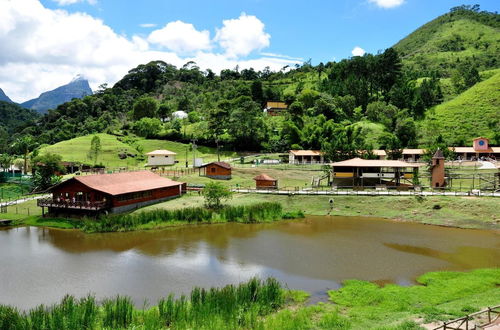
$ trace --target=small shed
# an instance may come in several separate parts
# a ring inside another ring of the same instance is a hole
[[[285,102],[277,101],[268,101],[264,110],[264,114],[265,113],[270,116],[278,116],[284,114],[287,110],[287,106]]]
[[[265,174],[261,174],[253,178],[256,182],[256,189],[277,189],[278,187],[278,180],[271,177],[271,176]]]
[[[231,165],[225,162],[213,162],[200,166],[200,176],[205,176],[209,178],[223,180],[230,180],[232,175],[232,169]]]
[[[146,154],[148,157],[148,161],[147,166],[166,166],[173,165],[176,163],[175,159],[176,153],[168,150],[155,150]]]

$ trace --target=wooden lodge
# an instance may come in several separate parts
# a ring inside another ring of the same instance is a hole
[[[52,194],[50,198],[37,200],[37,205],[41,207],[44,215],[46,207],[49,213],[57,214],[84,215],[89,214],[93,215],[101,213],[120,213],[180,196],[186,189],[186,184],[168,179],[148,171],[140,171],[136,172],[127,172],[111,174],[76,176],[49,189]]]
[[[314,164],[323,163],[324,161],[324,153],[318,150],[290,150],[289,153],[289,163],[292,164]]]
[[[355,158],[348,160],[331,163],[332,168],[333,184],[339,187],[375,187],[384,185],[387,186],[404,186],[406,187],[413,186],[413,181],[414,175],[418,173],[419,167],[424,166],[423,164],[411,163],[395,160],[367,160],[359,158]]]
[[[265,113],[270,116],[276,116],[283,115],[287,110],[287,105],[285,102],[277,101],[268,101],[264,110],[264,114]]]
[[[265,174],[261,174],[257,176],[252,179],[256,181],[256,189],[278,189],[278,180],[273,178],[268,175]]]
[[[212,179],[225,180],[230,180],[232,176],[232,169],[231,165],[225,162],[213,162],[200,166],[200,176],[205,176]]]

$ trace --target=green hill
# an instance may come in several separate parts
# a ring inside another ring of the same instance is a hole
[[[492,77],[477,84],[450,101],[440,104],[430,111],[423,123],[424,131],[422,140],[425,140],[433,135],[441,134],[447,143],[455,145],[469,145],[472,139],[479,136],[483,136],[492,139],[492,143],[499,143],[498,138],[500,130],[500,68]]]
[[[455,8],[448,13],[437,18],[424,25],[393,46],[403,56],[403,63],[408,67],[420,73],[428,73],[436,71],[446,76],[460,63],[466,61],[477,66],[479,71],[493,68],[497,68],[500,64],[500,15],[496,13],[482,12],[465,6]]]
[[[144,154],[151,151],[159,149],[166,149],[177,153],[176,159],[179,161],[179,166],[184,166],[186,158],[186,151],[188,151],[187,158],[192,165],[193,153],[189,144],[163,140],[146,139],[136,138],[124,138],[123,141],[130,141],[128,144],[121,141],[115,136],[107,134],[95,134],[100,138],[102,150],[97,161],[109,168],[143,166],[147,161]],[[42,147],[39,153],[45,153],[49,152],[61,155],[64,161],[84,163],[91,164],[88,154],[93,134],[60,142],[53,145]],[[217,154],[214,148],[199,146],[196,151],[196,157],[202,158],[204,162],[213,161],[217,160]],[[221,152],[221,159],[225,159],[231,157],[237,157],[237,154],[233,152]],[[136,157],[129,157],[120,160],[119,153],[133,154]]]

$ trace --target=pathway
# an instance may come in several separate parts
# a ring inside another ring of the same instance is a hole
[[[480,161],[481,165],[481,167],[477,169],[483,170],[484,169],[497,169],[496,164],[492,163],[494,162],[484,161]]]
[[[0,207],[9,206],[14,205],[32,200],[38,200],[36,199],[46,198],[51,196],[50,194],[47,194],[43,195],[39,195],[30,197],[20,198],[22,199],[13,200],[6,202],[4,202],[0,203]]]
[[[364,191],[342,190],[326,190],[322,191],[310,190],[268,190],[246,189],[240,189],[232,189],[233,192],[242,193],[272,194],[277,195],[348,195],[371,196],[461,196],[459,197],[469,196],[500,197],[500,192],[475,192],[477,193],[446,191],[442,192],[426,191],[421,192],[409,191]]]

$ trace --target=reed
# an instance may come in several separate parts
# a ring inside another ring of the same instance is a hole
[[[96,220],[85,220],[82,227],[85,232],[105,232],[128,231],[137,229],[144,225],[154,223],[188,223],[235,222],[247,223],[268,222],[284,219],[299,218],[305,215],[301,212],[284,212],[281,204],[277,203],[266,202],[245,206],[228,206],[216,210],[208,209],[201,207],[173,210],[159,209],[124,215],[114,215],[104,216]]]
[[[78,300],[71,296],[64,297],[61,302],[50,307],[41,305],[26,312],[21,312],[12,307],[0,305],[0,329],[52,330],[81,329],[125,329],[129,328],[154,329],[218,329],[255,328],[258,324],[261,317],[270,314],[284,305],[285,301],[285,292],[277,280],[270,278],[264,281],[254,278],[245,283],[210,289],[194,288],[190,295],[176,298],[172,294],[158,302],[158,306],[149,309],[135,310],[129,297],[118,296],[112,299],[105,299],[100,305],[96,304],[95,298],[91,296]]]

